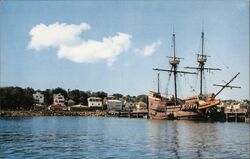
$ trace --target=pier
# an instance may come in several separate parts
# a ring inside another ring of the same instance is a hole
[[[226,121],[234,121],[236,122],[241,121],[245,121],[245,122],[249,121],[249,111],[248,113],[247,109],[243,109],[239,108],[241,109],[225,109],[225,110]]]
[[[111,111],[107,112],[107,116],[110,117],[121,117],[136,118],[146,118],[148,114],[148,111],[146,110],[142,110],[138,111],[131,111],[133,112],[125,111]]]

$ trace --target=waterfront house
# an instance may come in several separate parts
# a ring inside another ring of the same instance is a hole
[[[48,110],[53,110],[53,111],[57,110],[55,111],[62,110],[68,110],[68,109],[65,104],[65,100],[64,96],[60,93],[56,94],[54,94],[53,97],[53,104],[48,107]]]
[[[125,101],[124,105],[125,105],[124,109],[128,111],[131,110],[135,109],[136,107],[135,103],[131,101]]]
[[[238,120],[245,121],[246,121],[249,115],[248,112],[250,108],[248,103],[246,102],[242,102],[235,101],[231,102],[223,102],[224,108],[224,112],[226,116],[226,120],[228,121],[229,120],[240,121]]]
[[[121,111],[122,109],[122,101],[118,100],[108,100],[107,104],[107,108],[108,110]]]
[[[54,94],[53,97],[53,103],[54,105],[58,104],[63,105],[65,104],[65,100],[64,96],[60,93],[56,94]]]
[[[96,97],[89,97],[88,100],[88,107],[102,107],[102,98]]]
[[[38,92],[37,92],[33,94],[34,106],[34,110],[45,110],[47,108],[45,104],[44,106],[44,95],[42,93]]]
[[[64,111],[69,109],[63,104],[58,104],[60,103],[54,104],[54,103],[48,107],[48,110],[57,111]]]
[[[43,104],[44,102],[44,95],[42,93],[38,92],[37,92],[33,94],[34,103],[37,104]]]
[[[147,104],[145,102],[139,101],[141,102],[136,103],[136,109],[139,110],[147,110]]]
[[[107,96],[109,97],[105,97],[103,101],[103,103],[107,105],[108,104],[108,100],[113,100],[117,99],[113,96]]]
[[[230,103],[224,103],[224,108],[225,106],[224,110],[225,108],[225,113],[239,113],[237,112],[242,113],[246,113],[249,108],[249,105],[245,102],[234,102]]]

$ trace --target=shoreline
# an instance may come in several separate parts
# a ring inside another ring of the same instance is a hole
[[[81,116],[104,117],[129,118],[142,118],[146,119],[146,118],[143,112],[141,115],[138,114],[134,116],[127,112],[122,112],[111,113],[106,111],[101,110],[93,111],[57,111],[43,110],[39,111],[29,110],[0,110],[0,117],[30,117],[55,116]],[[246,117],[245,121],[236,121],[239,122],[243,122],[250,123],[250,119]],[[176,119],[179,120],[198,120],[194,118],[192,119],[187,119],[184,118],[180,119]],[[225,120],[213,120],[215,121],[224,122],[228,122]],[[124,113],[126,114],[124,115],[123,113]]]
[[[42,116],[95,116],[104,117],[108,115],[106,111],[72,111],[39,111],[21,110],[0,110],[0,117],[25,117]]]

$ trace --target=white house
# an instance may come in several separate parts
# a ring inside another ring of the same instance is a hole
[[[134,102],[129,101],[125,101],[125,110],[132,110],[136,108],[136,106]]]
[[[63,95],[62,96],[60,92],[59,94],[54,94],[53,97],[53,104],[56,105],[57,104],[64,105],[65,99]]]
[[[104,102],[107,106],[109,100],[115,100],[115,97],[113,96],[109,96],[104,98]]]
[[[224,103],[225,102],[221,103],[224,105],[224,112],[227,113],[246,113],[248,108],[246,104],[247,103],[242,102],[238,102]]]
[[[122,110],[122,101],[118,100],[108,100],[107,105],[107,109],[110,110],[114,110],[118,111]]]
[[[139,110],[143,110],[147,109],[147,104],[144,102],[138,102],[136,105],[136,109]]]
[[[42,94],[43,93],[37,92],[33,94],[34,103],[39,104],[43,104],[44,102],[44,95]]]
[[[96,97],[89,97],[88,100],[88,107],[102,107],[102,98]]]

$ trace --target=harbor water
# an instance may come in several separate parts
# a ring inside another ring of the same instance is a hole
[[[21,117],[11,118],[5,117],[0,118],[0,158],[16,159],[21,158],[92,158],[140,158],[144,159],[165,158],[242,158],[250,158],[250,152],[249,123],[219,122],[192,121],[186,120],[165,121],[142,119],[118,118],[93,117]]]

